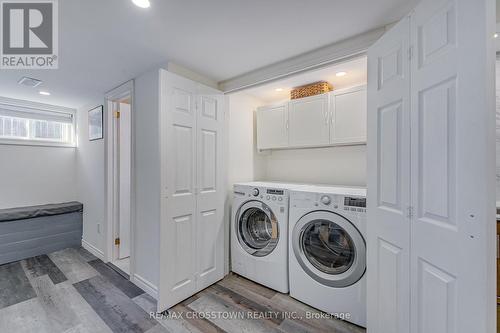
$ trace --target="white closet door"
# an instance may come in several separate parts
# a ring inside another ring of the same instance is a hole
[[[191,81],[162,70],[161,75],[160,93],[162,104],[160,118],[161,151],[162,193],[160,231],[160,273],[158,311],[163,311],[196,293],[196,239],[197,235],[196,220],[196,145],[196,84]]]
[[[410,310],[409,296],[410,292],[409,260],[410,242],[410,220],[408,215],[410,187],[410,127],[409,44],[409,35],[410,23],[406,17],[389,31],[368,50],[368,174],[367,183],[368,193],[367,202],[368,206],[367,213],[367,295],[368,299],[367,326],[372,333],[402,333],[409,332]]]
[[[493,285],[488,285],[488,268],[493,268],[493,257],[494,213],[494,175],[493,171],[494,147],[494,119],[493,83],[489,76],[494,74],[493,50],[487,48],[493,37],[493,25],[488,26],[494,13],[488,18],[486,13],[494,12],[488,0],[424,0],[416,7],[412,16],[411,38],[414,49],[411,75],[412,99],[412,164],[412,204],[414,211],[411,232],[412,332],[438,333],[459,332],[492,332],[495,289]]]
[[[224,274],[224,185],[225,172],[222,164],[224,151],[223,147],[224,113],[224,98],[220,91],[199,85],[198,90],[199,95],[197,105],[197,161],[196,165],[197,173],[197,205],[196,212],[197,216],[196,229],[197,245],[196,249],[197,269],[197,289],[201,290],[223,278]]]

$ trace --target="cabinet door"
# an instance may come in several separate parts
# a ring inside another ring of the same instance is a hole
[[[320,95],[294,100],[289,103],[289,142],[291,147],[306,147],[326,145],[330,143],[329,108],[329,104],[328,93]]]
[[[262,107],[257,110],[257,148],[260,149],[285,148],[288,146],[288,105],[286,104],[270,107]]]
[[[364,86],[331,94],[331,144],[347,144],[366,143],[367,112],[367,100],[366,87]]]

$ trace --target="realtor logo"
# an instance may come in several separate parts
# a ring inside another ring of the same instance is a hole
[[[0,69],[57,69],[58,65],[58,49],[57,0],[33,0],[29,1],[11,0],[0,0],[0,12],[1,22],[0,27],[1,31],[0,35],[1,41],[1,55]]]

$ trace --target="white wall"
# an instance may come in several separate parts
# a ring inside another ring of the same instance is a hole
[[[65,202],[77,200],[76,179],[76,148],[71,148],[32,146],[10,145],[0,145],[0,209]]]
[[[135,154],[134,158],[135,194],[135,228],[133,232],[135,261],[135,274],[137,279],[146,284],[152,289],[157,288],[159,281],[159,266],[160,262],[159,255],[160,240],[159,236],[160,206],[160,166],[159,143],[159,70],[154,70],[138,77],[135,81],[135,92],[133,125],[135,133],[134,146]]]
[[[81,108],[78,109],[78,138],[77,159],[78,199],[84,204],[83,221],[83,241],[93,248],[102,258],[104,254],[105,238],[105,144],[105,140],[88,141],[88,111],[99,105],[104,104],[104,96],[102,100],[98,99]]]
[[[228,146],[228,186],[232,189],[233,183],[251,181],[257,179],[263,179],[265,176],[265,157],[257,153],[256,149],[255,118],[255,109],[263,103],[259,100],[244,93],[238,93],[229,96],[228,100],[229,104]]]
[[[265,180],[306,183],[335,185],[358,186],[366,186],[366,145],[358,146],[345,146],[322,148],[309,149],[279,150],[272,151],[266,158],[266,165]]]
[[[500,206],[500,61],[497,60],[496,63],[496,129],[496,187],[496,195],[497,207]]]
[[[134,276],[131,277],[133,281],[147,284],[150,288],[154,289],[158,286],[159,272],[159,226],[158,222],[160,217],[159,152],[158,107],[158,69],[144,74],[135,79],[134,89],[135,89],[133,112],[133,131],[135,132],[134,155],[135,199],[135,226],[132,232],[135,260]],[[78,110],[78,132],[79,140],[77,158],[78,198],[84,205],[84,223],[83,240],[85,245],[104,258],[106,242],[105,236],[106,220],[106,171],[105,140],[88,141],[88,111],[96,106],[105,103],[103,96],[102,100],[96,100]],[[104,129],[106,129],[106,106],[104,112]],[[104,136],[108,135],[104,130]]]

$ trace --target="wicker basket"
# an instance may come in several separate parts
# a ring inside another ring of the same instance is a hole
[[[291,90],[291,99],[297,99],[320,94],[328,92],[332,90],[332,85],[327,82],[323,81],[322,81],[314,83],[295,88]]]

